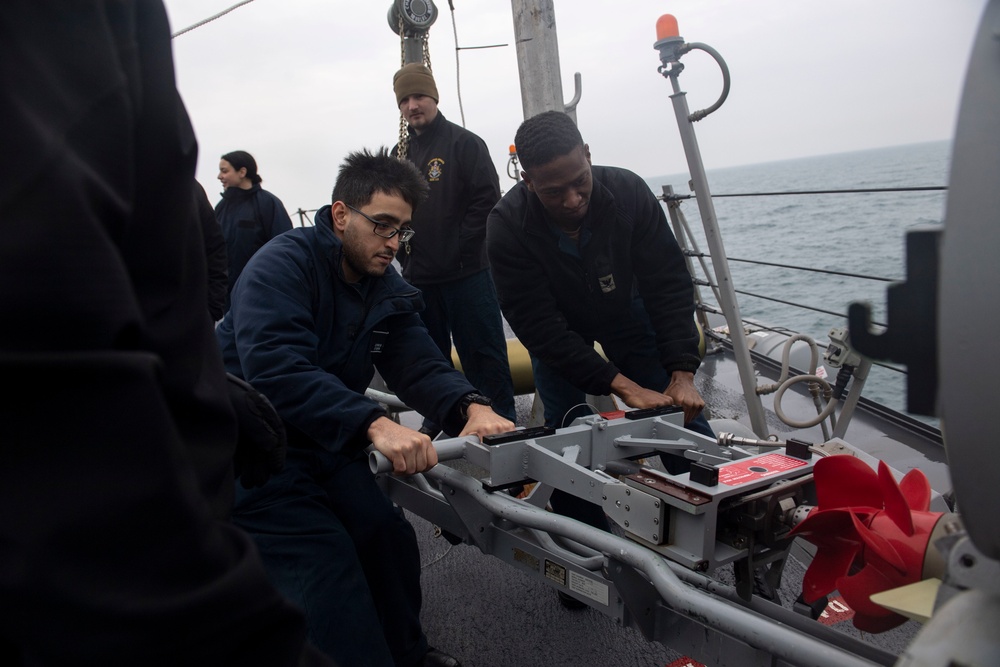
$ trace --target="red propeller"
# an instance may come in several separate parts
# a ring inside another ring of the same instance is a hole
[[[929,575],[924,573],[925,556],[933,530],[943,513],[929,511],[931,492],[928,480],[920,470],[912,469],[898,484],[885,463],[880,461],[877,473],[861,460],[849,455],[837,455],[820,459],[813,468],[818,504],[790,533],[804,538],[819,548],[803,579],[803,594],[806,602],[812,602],[837,589],[855,612],[853,623],[858,629],[869,632],[882,632],[902,624],[907,618],[870,601],[872,594],[917,582]]]

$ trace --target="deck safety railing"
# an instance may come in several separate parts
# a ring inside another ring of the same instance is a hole
[[[693,194],[674,194],[672,186],[663,186],[663,195],[658,198],[666,204],[674,233],[687,260],[695,287],[698,319],[707,337],[719,341],[725,337],[715,332],[709,324],[707,314],[721,314],[719,296],[710,265],[711,255],[701,249],[681,208],[681,202],[694,198]],[[947,192],[947,186],[919,186],[913,187],[858,188],[711,194],[712,199],[748,197],[777,197],[819,195],[840,195],[917,192]],[[727,256],[729,262],[768,267],[795,272],[818,274],[877,282],[890,283],[900,279],[870,274],[820,268],[785,262]],[[734,289],[739,295],[825,315],[846,321],[848,314],[775,296],[741,289]],[[789,327],[743,318],[744,325],[754,329],[792,335],[801,333]],[[875,361],[874,365],[900,375],[906,375],[906,368]],[[714,304],[702,294],[703,289],[709,289],[714,299]],[[876,326],[886,326],[884,322],[874,321]],[[817,346],[826,347],[821,341],[817,341]]]

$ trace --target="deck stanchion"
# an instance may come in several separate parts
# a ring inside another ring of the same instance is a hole
[[[658,71],[670,81],[674,92],[671,97],[679,131],[712,259],[722,309],[728,323],[730,336],[753,431],[761,438],[766,438],[768,433],[763,406],[756,392],[756,378],[724,247],[718,226],[716,214],[692,122],[702,119],[720,107],[729,92],[729,69],[716,51],[704,44],[688,44],[678,35],[676,19],[668,13],[657,21],[657,41],[653,47],[659,51],[662,64]],[[718,101],[708,109],[690,113],[686,99],[686,93],[681,90],[678,78],[684,66],[678,61],[682,55],[693,48],[706,51],[716,59],[723,71],[724,89]]]

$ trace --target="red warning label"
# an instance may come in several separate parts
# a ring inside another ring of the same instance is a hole
[[[829,601],[827,606],[821,614],[818,620],[822,623],[829,626],[851,619],[855,614],[854,610],[848,606],[841,596],[837,596]]]
[[[682,657],[667,664],[665,667],[705,667],[705,665],[690,658],[686,657]]]
[[[777,453],[773,453],[742,461],[738,461],[723,467],[719,468],[719,483],[731,486],[736,486],[807,465],[805,461]]]

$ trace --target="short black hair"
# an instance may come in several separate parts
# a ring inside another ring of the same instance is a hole
[[[341,201],[350,206],[359,208],[369,203],[374,193],[398,194],[415,210],[418,204],[425,200],[429,192],[429,185],[416,167],[407,160],[400,160],[390,154],[388,148],[383,147],[374,153],[366,149],[350,153],[340,166],[337,179],[332,192],[332,202]]]
[[[251,154],[242,150],[238,150],[223,154],[220,158],[226,161],[238,172],[242,167],[247,169],[246,178],[250,179],[253,184],[258,184],[262,182],[262,179],[258,173],[257,163]]]
[[[559,157],[566,155],[584,144],[581,133],[572,119],[566,113],[555,111],[547,111],[525,120],[517,130],[514,143],[517,155],[522,167],[526,170],[538,166],[544,165]]]

